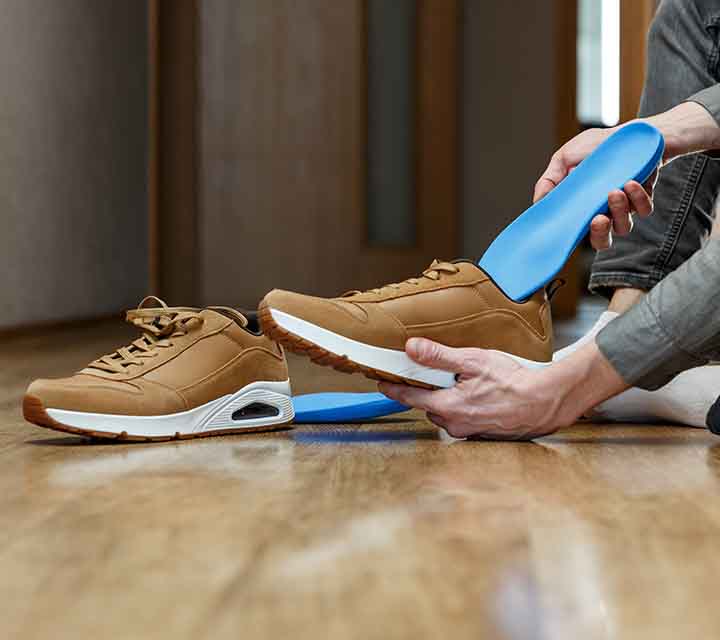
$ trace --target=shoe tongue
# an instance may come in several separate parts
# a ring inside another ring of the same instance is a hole
[[[468,265],[463,268],[467,269],[471,268],[472,271],[479,272],[487,276],[487,273],[478,265],[477,261],[469,259],[463,258],[452,260],[452,264],[459,265],[462,269],[463,267],[460,265]]]
[[[455,265],[462,264],[468,264],[478,268],[477,261],[465,258],[460,258],[449,260],[441,260],[436,258],[427,269],[427,271],[432,270],[439,265],[444,264],[451,264]]]
[[[241,327],[246,328],[249,323],[247,317],[237,310],[229,307],[219,306],[211,306],[206,308],[215,312],[225,316],[233,320],[238,323]]]

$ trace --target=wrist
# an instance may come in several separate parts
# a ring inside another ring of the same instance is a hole
[[[545,392],[554,398],[553,420],[560,426],[571,424],[596,405],[628,388],[629,387],[600,351],[593,340],[566,358],[552,365],[544,372],[548,374],[543,380]]]
[[[641,119],[657,128],[663,136],[665,143],[664,162],[668,162],[676,157],[691,153],[720,148],[720,128],[711,114],[700,104],[693,102],[684,102],[669,110],[660,114]]]

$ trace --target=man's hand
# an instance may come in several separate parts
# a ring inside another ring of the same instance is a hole
[[[544,393],[538,379],[538,371],[527,369],[500,352],[471,348],[455,349],[421,338],[415,338],[407,341],[406,350],[409,357],[423,365],[457,373],[457,381],[455,387],[431,391],[406,385],[382,383],[378,387],[383,394],[404,404],[426,411],[429,419],[455,437],[481,436],[496,439],[529,439],[551,433],[559,427],[572,422],[578,416],[564,417],[559,414],[562,394]]]
[[[632,213],[635,212],[644,218],[652,214],[652,192],[657,175],[656,171],[644,185],[632,180],[624,185],[623,190],[614,190],[608,194],[609,216],[599,215],[591,221],[590,236],[591,244],[597,251],[611,247],[613,231],[622,237],[632,230]],[[620,127],[605,129],[589,129],[579,134],[564,145],[553,155],[547,168],[535,185],[533,201],[537,201],[558,185],[576,166],[607,138]]]
[[[380,383],[379,388],[383,394],[406,405],[426,411],[429,419],[455,437],[473,436],[491,439],[510,440],[530,439],[552,433],[560,427],[572,424],[591,407],[627,388],[626,384],[600,352],[594,342],[587,344],[567,358],[543,369],[527,369],[500,352],[473,348],[455,349],[421,338],[412,338],[406,344],[406,354],[419,364],[457,373],[456,386],[447,389],[429,390],[398,384]]]

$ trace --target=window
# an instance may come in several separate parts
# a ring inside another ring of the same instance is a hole
[[[620,0],[578,0],[577,79],[577,115],[580,123],[589,126],[597,125],[612,126],[618,123],[620,107]]]

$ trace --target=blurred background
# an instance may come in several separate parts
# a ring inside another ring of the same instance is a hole
[[[325,296],[402,279],[420,272],[433,258],[478,257],[497,233],[530,204],[533,186],[555,149],[584,126],[612,125],[635,116],[644,74],[645,38],[655,0],[566,0],[495,2],[463,0],[0,0],[0,275],[0,331],[114,315],[153,292],[175,305],[227,304],[253,307],[267,290],[277,286]],[[583,288],[588,252],[573,258],[564,275],[569,282],[554,304],[556,314],[572,316]]]

